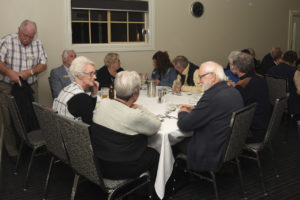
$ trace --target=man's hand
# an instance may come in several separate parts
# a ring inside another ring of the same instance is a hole
[[[22,86],[21,82],[19,78],[20,75],[19,72],[14,71],[10,69],[11,70],[8,70],[6,75],[8,76],[11,82],[17,83],[21,86]]]
[[[26,69],[28,70],[24,70],[20,72],[19,71],[19,76],[21,76],[23,80],[27,80],[28,78],[28,77],[32,75],[31,73],[31,69]]]
[[[186,112],[190,113],[195,107],[191,105],[183,104],[180,106],[179,112]]]

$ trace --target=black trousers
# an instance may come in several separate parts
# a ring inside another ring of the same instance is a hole
[[[126,162],[116,162],[104,161],[100,159],[99,160],[100,169],[102,174],[104,178],[106,178],[114,180],[132,178],[138,177],[140,175],[144,172],[149,171],[151,176],[151,182],[154,182],[156,177],[157,169],[158,167],[159,155],[157,151],[153,149],[148,147],[146,150],[138,160]]]

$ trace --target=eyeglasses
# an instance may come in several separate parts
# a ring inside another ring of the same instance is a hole
[[[206,73],[202,75],[198,75],[198,79],[201,80],[201,78],[202,78],[211,73],[213,72],[209,72],[207,73]]]
[[[96,71],[92,71],[94,72],[82,72],[82,73],[90,76],[91,77],[96,76]]]
[[[32,39],[30,40],[34,39],[34,37],[35,35],[32,36],[24,33],[25,32],[21,31],[22,35],[27,38]]]

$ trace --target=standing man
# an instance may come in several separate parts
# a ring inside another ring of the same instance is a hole
[[[185,105],[181,105],[178,116],[178,127],[183,131],[193,131],[194,133],[192,137],[186,139],[175,145],[173,149],[175,153],[182,152],[187,155],[187,160],[188,168],[197,171],[217,170],[221,162],[229,129],[230,120],[233,112],[243,107],[243,99],[239,92],[234,88],[228,86],[225,81],[227,79],[224,73],[223,67],[217,63],[213,62],[205,62],[200,67],[198,75],[198,81],[202,86],[204,93],[202,97],[198,102],[196,106]]]
[[[50,86],[52,93],[52,95],[53,99],[57,97],[62,89],[74,81],[74,77],[71,74],[69,69],[73,60],[76,58],[76,54],[74,50],[64,50],[62,54],[62,58],[63,64],[60,66],[50,71]]]
[[[21,24],[18,29],[18,33],[10,34],[0,39],[0,91],[6,91],[10,94],[13,83],[18,83],[21,87],[20,77],[24,80],[26,80],[32,88],[34,92],[34,97],[37,101],[38,93],[37,75],[42,72],[46,70],[47,56],[45,52],[41,41],[35,38],[37,27],[35,22],[28,20],[24,20]],[[17,153],[14,134],[12,130],[10,120],[3,120],[7,122],[4,125],[4,142],[8,153],[11,157],[14,162],[18,153]],[[5,119],[11,119],[7,108],[1,111]]]

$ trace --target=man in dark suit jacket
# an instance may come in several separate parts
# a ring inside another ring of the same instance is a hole
[[[198,102],[196,106],[182,105],[180,108],[178,116],[178,127],[183,131],[193,131],[194,135],[190,138],[185,139],[174,147],[174,151],[180,151],[187,154],[187,160],[188,168],[197,171],[217,170],[222,162],[222,158],[224,151],[226,141],[229,131],[230,120],[233,112],[243,107],[243,100],[239,92],[235,88],[229,87],[226,83],[226,77],[222,66],[214,62],[206,62],[201,65],[198,74],[198,81],[202,86],[204,93],[202,97]]]
[[[266,55],[264,57],[262,61],[261,66],[258,72],[258,73],[263,74],[263,75],[267,73],[269,69],[270,68],[277,65],[275,61],[276,61],[276,59],[280,58],[282,54],[281,48],[279,47],[275,47],[277,48],[272,48],[271,53],[269,53]]]
[[[74,81],[74,79],[70,73],[69,70],[69,68],[72,62],[76,57],[76,54],[74,50],[64,50],[62,54],[62,57],[63,65],[60,66],[50,71],[50,77],[49,82],[50,80],[50,86],[52,93],[53,98],[56,98],[59,94],[61,90],[72,82]]]
[[[239,53],[233,60],[233,67],[237,73],[240,79],[241,80],[236,83],[235,87],[241,94],[243,98],[245,105],[248,105],[255,102],[257,103],[256,110],[254,114],[253,120],[250,128],[252,135],[248,135],[246,143],[253,143],[262,142],[265,136],[268,125],[269,120],[271,113],[271,105],[269,99],[269,92],[266,80],[262,76],[258,76],[254,71],[254,62],[251,56],[244,53]]]

